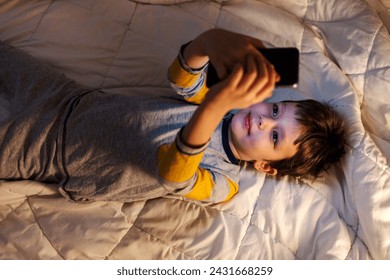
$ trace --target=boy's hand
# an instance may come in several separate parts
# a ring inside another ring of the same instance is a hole
[[[203,102],[197,109],[184,129],[182,133],[182,141],[191,146],[197,146],[202,145],[208,141],[217,126],[226,113],[233,109],[241,109],[262,101],[271,96],[276,83],[280,78],[273,67],[256,48],[265,47],[260,40],[248,36],[219,29],[213,29],[201,34],[186,47],[183,54],[184,59],[187,65],[192,68],[202,68],[209,60],[216,69],[218,74],[222,81],[213,86],[209,91],[206,98]]]
[[[221,29],[212,29],[202,34],[200,37],[204,51],[208,56],[210,61],[213,65],[217,72],[218,76],[221,80],[227,77],[233,70],[236,63],[239,63],[245,66],[247,56],[251,55],[255,57],[257,62],[267,61],[258,50],[258,48],[265,48],[261,40],[244,35]]]
[[[262,101],[271,96],[274,88],[277,75],[272,65],[257,60],[252,55],[248,55],[245,65],[237,64],[228,78],[218,83],[211,88],[206,98],[203,102],[197,109],[184,129],[182,133],[182,141],[188,145],[197,147],[206,143],[210,138],[215,129],[227,112],[233,109],[238,109],[245,108],[251,105]]]
[[[232,71],[236,63],[244,65],[246,64],[246,57],[250,55],[254,56],[257,62],[264,62],[269,63],[263,55],[258,50],[258,48],[265,48],[261,40],[237,33],[221,29],[210,29],[197,37],[186,47],[184,54],[184,58],[188,65],[193,68],[200,68],[210,61],[213,65],[217,72],[218,76],[221,80],[227,77]]]
[[[213,106],[218,106],[214,109],[223,110],[227,112],[233,109],[242,109],[271,97],[275,84],[280,78],[274,69],[273,65],[268,63],[257,56],[247,55],[245,64],[236,63],[234,69],[228,77],[211,88],[206,99],[206,102],[213,103]]]

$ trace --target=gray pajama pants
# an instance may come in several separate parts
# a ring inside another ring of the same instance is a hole
[[[62,127],[71,107],[71,102],[87,91],[46,65],[18,50],[6,44],[0,42],[0,95],[8,105],[9,115],[0,121],[0,179],[6,179],[15,180],[26,179],[50,182],[60,182],[64,175],[60,162],[61,161]]]

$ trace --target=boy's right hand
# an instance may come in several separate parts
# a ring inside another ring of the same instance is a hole
[[[212,99],[221,103],[220,107],[231,107],[228,109],[240,109],[262,101],[271,96],[275,84],[280,78],[273,66],[258,50],[258,48],[265,48],[261,40],[241,34],[221,29],[212,29],[203,33],[193,40],[186,48],[183,55],[188,66],[192,68],[200,68],[210,61],[216,70],[219,77],[222,81],[211,88],[207,99]],[[222,104],[227,101],[229,104]],[[218,98],[223,96],[224,98]]]
[[[232,71],[228,77],[215,85],[211,88],[205,101],[213,103],[218,106],[218,108],[226,111],[227,112],[233,109],[242,109],[263,101],[272,96],[272,93],[275,87],[275,83],[280,79],[273,66],[269,63],[256,56],[249,54],[246,58],[245,64],[236,63]]]

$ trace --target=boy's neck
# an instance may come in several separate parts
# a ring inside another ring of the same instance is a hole
[[[232,142],[231,127],[231,123],[232,115],[228,115],[223,119],[222,130],[222,141],[223,147],[227,156],[231,163],[238,165],[240,163],[240,159],[236,150]]]
[[[228,136],[228,140],[229,146],[232,152],[234,157],[238,160],[241,160],[239,155],[234,146],[232,139],[231,125],[229,123]]]

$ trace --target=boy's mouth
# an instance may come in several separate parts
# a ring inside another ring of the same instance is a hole
[[[251,131],[251,113],[249,112],[245,117],[245,127],[247,131],[247,135],[249,136]]]

